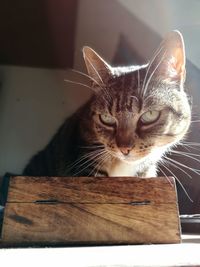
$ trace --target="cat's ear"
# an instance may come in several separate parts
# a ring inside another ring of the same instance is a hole
[[[101,58],[94,50],[87,46],[84,46],[83,49],[83,55],[84,59],[87,69],[89,75],[94,81],[96,81],[96,85],[104,85],[106,81],[107,81],[111,74],[111,68],[106,61]],[[92,83],[95,85],[95,82]]]
[[[157,69],[160,76],[161,75],[164,80],[170,81],[174,81],[179,83],[182,84],[184,83],[186,74],[185,65],[185,48],[183,38],[180,32],[178,31],[171,31],[161,43],[152,60],[150,63],[154,68],[155,72]]]

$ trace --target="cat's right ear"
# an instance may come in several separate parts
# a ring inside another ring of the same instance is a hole
[[[111,74],[111,68],[108,63],[99,56],[94,50],[87,46],[84,46],[83,49],[83,55],[84,59],[87,69],[89,76],[92,78],[93,82],[92,82],[94,86],[97,85],[103,86],[109,78]]]

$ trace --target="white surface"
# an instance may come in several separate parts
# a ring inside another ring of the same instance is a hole
[[[200,266],[200,244],[177,244],[175,245],[147,245],[125,246],[103,247],[94,247],[72,248],[60,248],[38,249],[12,249],[0,250],[0,260],[1,266],[18,266],[22,267],[33,266],[44,266],[53,267],[57,266],[62,267],[62,266],[73,267],[102,267],[106,266],[113,267],[148,266],[146,267],[157,266],[196,266]]]

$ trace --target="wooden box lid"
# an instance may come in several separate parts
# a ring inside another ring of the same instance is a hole
[[[176,191],[174,179],[170,177],[167,179],[162,177],[145,179],[132,177],[29,177],[16,176],[10,178],[8,193],[4,215],[2,234],[2,243],[29,244],[108,244],[163,243],[176,243],[180,242],[180,225],[178,213]]]

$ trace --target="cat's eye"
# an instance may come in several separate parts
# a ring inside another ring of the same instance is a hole
[[[112,115],[105,113],[104,114],[100,114],[99,117],[101,122],[106,125],[111,126],[115,126],[116,124],[116,120]]]
[[[160,115],[160,112],[155,110],[151,110],[146,112],[140,117],[140,120],[142,123],[147,125],[148,124],[155,123],[153,122],[157,121]]]

